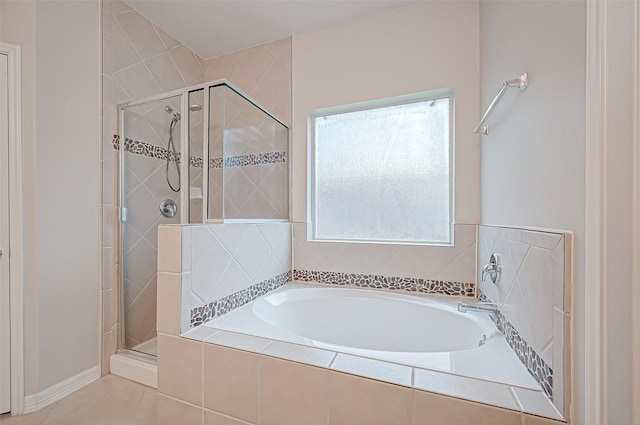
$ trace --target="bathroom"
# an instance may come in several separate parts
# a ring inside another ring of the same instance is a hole
[[[562,292],[568,302],[539,320],[560,314],[570,332],[571,357],[563,362],[568,380],[565,418],[572,423],[595,423],[599,414],[610,423],[633,423],[632,397],[637,397],[630,344],[637,344],[637,330],[631,325],[637,291],[632,284],[635,271],[628,251],[635,250],[632,181],[634,148],[611,141],[631,139],[636,85],[599,85],[603,63],[610,81],[637,81],[637,65],[624,61],[637,47],[629,36],[638,5],[632,2],[421,2],[410,4],[204,61],[155,25],[157,39],[149,39],[142,29],[153,25],[122,2],[106,2],[77,5],[61,2],[3,3],[1,41],[23,46],[23,99],[34,99],[23,111],[24,292],[24,394],[31,409],[73,376],[78,387],[109,371],[111,357],[120,347],[119,291],[117,198],[118,155],[113,136],[118,130],[116,105],[224,78],[290,128],[292,269],[401,277],[479,284],[479,269],[488,261],[477,228],[519,228],[530,232],[568,234],[571,255],[564,272],[573,286]],[[312,110],[451,87],[455,87],[454,247],[313,243],[307,241],[307,113]],[[521,93],[509,90],[489,119],[489,135],[472,134],[477,123],[503,82],[526,72],[530,75],[529,87]],[[539,413],[517,413],[503,422],[548,423]],[[522,311],[540,299],[520,284]],[[162,113],[163,130],[154,144],[165,146],[170,114]],[[140,295],[154,308],[154,287]],[[96,72],[102,51],[102,92]],[[96,34],[97,17],[102,14],[101,34]],[[88,143],[100,131],[102,144]],[[74,64],[74,76],[65,74],[69,63]],[[60,250],[60,241],[68,241],[69,249]],[[144,337],[154,334],[151,321]],[[60,128],[60,120],[75,123]],[[61,203],[70,208],[49,209]],[[55,103],[64,98],[66,109]],[[86,34],[78,47],[78,34]]]

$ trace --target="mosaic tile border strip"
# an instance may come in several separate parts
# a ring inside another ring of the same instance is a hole
[[[464,283],[433,280],[417,278],[397,277],[377,275],[344,273],[338,272],[315,271],[303,270],[293,270],[294,281],[311,282],[316,282],[325,284],[342,285],[352,285],[358,287],[372,288],[377,289],[400,290],[423,293],[475,297],[476,291],[476,287],[475,283]]]
[[[286,161],[286,152],[267,152],[265,153],[253,154],[225,157],[224,166],[227,167],[237,167],[261,165],[283,163]]]
[[[534,379],[540,384],[548,398],[553,400],[553,370],[538,354],[521,335],[517,330],[506,318],[500,310],[492,319],[496,326],[504,335],[509,345]],[[492,302],[481,290],[478,297],[481,302]]]
[[[135,140],[129,138],[125,138],[124,147],[125,151],[131,153],[154,158],[163,160],[167,160],[167,158],[172,162],[180,162],[180,154],[174,155],[173,152],[169,152],[166,148]],[[112,143],[115,150],[120,150],[120,137],[115,134]]]
[[[204,305],[192,309],[190,315],[190,328],[196,327],[208,321],[221,316],[250,302],[276,289],[292,280],[292,275],[291,270],[280,274],[251,286],[250,287]]]
[[[209,161],[209,168],[238,167],[275,164],[286,162],[286,152],[267,152],[263,153],[232,156],[223,159],[222,157],[212,158]],[[175,155],[163,147],[136,140],[125,138],[125,151],[131,153],[163,160],[167,160],[167,156],[171,162],[180,162],[180,153]],[[203,168],[203,158],[191,155],[190,158],[190,166],[196,168]],[[119,135],[114,135],[112,143],[114,149],[119,151],[120,145],[120,139]]]

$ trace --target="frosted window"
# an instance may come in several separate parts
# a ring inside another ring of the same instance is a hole
[[[390,242],[449,243],[451,226],[451,184],[450,167],[451,157],[450,136],[452,99],[448,96],[391,106],[362,110],[322,115],[311,114],[313,163],[312,168],[312,208],[313,239]]]

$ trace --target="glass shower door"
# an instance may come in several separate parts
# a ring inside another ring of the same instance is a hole
[[[150,355],[156,356],[157,228],[159,224],[180,224],[180,201],[181,182],[179,169],[180,159],[181,96],[173,97],[123,109],[123,129],[120,140],[121,158],[120,178],[121,182],[121,204],[126,210],[126,216],[121,223],[121,294],[121,347]]]

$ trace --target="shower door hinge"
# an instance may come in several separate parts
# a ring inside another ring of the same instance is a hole
[[[119,210],[119,221],[122,222],[126,222],[127,220],[127,208],[125,207],[120,207]]]

